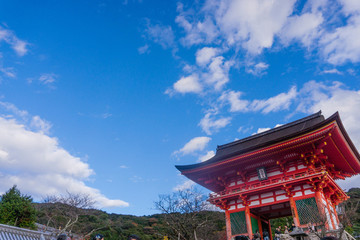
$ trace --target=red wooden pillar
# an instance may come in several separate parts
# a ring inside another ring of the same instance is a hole
[[[340,223],[336,209],[336,205],[334,204],[333,203],[334,214],[337,222],[337,226],[341,225],[340,224]]]
[[[332,207],[330,208],[329,202],[327,198],[325,198],[326,204],[327,210],[328,208],[329,216],[331,221],[332,229],[336,229],[336,226],[334,221],[336,220],[333,219],[332,210],[331,212]]]
[[[319,211],[320,215],[322,219],[325,219],[325,227],[328,231],[329,228],[329,225],[327,221],[327,217],[325,211],[325,207],[322,201],[322,198],[321,191],[317,190],[315,192],[315,198]]]
[[[261,219],[262,218],[258,217],[258,222],[259,230],[261,238],[262,240],[263,238],[263,232]]]
[[[293,217],[293,220],[296,227],[299,227],[300,225],[300,223],[297,209],[296,204],[293,198],[293,196],[289,196],[290,205]]]
[[[268,222],[268,231],[269,229],[268,233],[269,231],[269,236],[270,240],[273,240],[272,232],[270,223],[270,219]]]
[[[231,229],[231,225],[230,214],[228,210],[225,210],[226,222],[226,228],[227,240],[231,240],[232,236]]]
[[[245,215],[247,230],[248,235],[251,240],[253,236],[252,231],[251,218],[250,213],[250,209],[248,205],[246,205],[245,208]]]

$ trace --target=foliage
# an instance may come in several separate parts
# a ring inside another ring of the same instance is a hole
[[[36,210],[32,204],[32,197],[22,194],[15,184],[13,187],[9,189],[6,193],[1,196],[0,207],[0,223],[21,227],[35,229],[36,214]]]
[[[293,217],[291,216],[286,216],[288,217],[284,217],[273,219],[270,220],[271,230],[273,235],[275,234],[275,230],[279,227],[281,227],[282,232],[285,228],[286,225],[288,229],[290,229],[293,223]]]
[[[169,226],[165,222],[165,214],[158,214],[147,216],[137,216],[114,214],[115,213],[109,214],[103,211],[94,209],[84,209],[79,216],[79,220],[72,226],[72,232],[84,235],[90,233],[91,239],[97,233],[104,235],[106,240],[119,240],[126,239],[129,235],[134,234],[138,235],[143,240],[156,240],[163,239]],[[225,228],[225,217],[223,212],[204,212],[200,214],[207,215],[207,219],[216,219],[214,226],[210,232],[215,232],[213,238],[208,238],[217,240],[222,238],[215,238],[219,233],[220,235]],[[39,209],[38,216],[38,222],[42,224],[46,224],[48,220],[44,212],[49,205],[41,202],[37,207]]]
[[[91,199],[89,195],[83,194],[78,194],[67,192],[67,195],[51,196],[47,196],[44,200],[44,205],[37,205],[38,210],[41,210],[42,217],[46,219],[46,227],[51,227],[60,229],[59,234],[66,231],[72,231],[73,227],[79,220],[80,215],[84,214],[84,210],[93,208],[95,202]],[[79,233],[86,235],[84,228]],[[89,230],[88,234],[92,234],[92,230]]]
[[[78,214],[78,219],[69,229],[72,233],[76,233],[84,236],[87,235],[91,237],[98,233],[104,235],[106,240],[117,240],[126,239],[129,235],[134,234],[138,235],[143,240],[154,240],[163,239],[167,235],[169,240],[176,239],[170,235],[169,218],[169,214],[157,214],[149,216],[137,216],[114,214],[109,214],[100,210],[89,208],[75,210]],[[182,197],[188,197],[191,201],[182,206],[184,217],[193,216],[195,220],[205,224],[206,227],[198,227],[196,230],[199,239],[215,240],[224,239],[225,231],[225,217],[223,212],[213,211],[204,211],[206,204],[204,197],[192,195],[193,198],[186,194]],[[47,201],[35,204],[38,210],[37,221],[42,224],[58,229],[59,227],[63,228],[67,222],[65,212],[68,208],[67,204],[54,201]],[[197,209],[196,214],[191,215],[191,210]],[[194,206],[192,200],[195,200]]]
[[[183,190],[170,194],[159,196],[159,200],[155,202],[156,209],[162,212],[166,226],[163,230],[165,234],[174,239],[190,240],[191,239],[197,240],[198,239],[210,239],[214,238],[216,231],[212,231],[212,229],[216,229],[216,219],[211,217],[212,215],[208,213],[209,204],[206,201],[206,197],[195,188],[190,188],[192,189]]]
[[[350,198],[339,206],[341,210],[342,214],[341,213],[339,217],[340,221],[345,228],[345,230],[354,235],[360,235],[360,188],[353,188],[349,190],[347,194]]]

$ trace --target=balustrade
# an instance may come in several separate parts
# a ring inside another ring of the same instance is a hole
[[[304,169],[304,171],[291,173],[282,174],[281,176],[272,177],[266,180],[261,181],[257,181],[253,183],[244,183],[236,187],[232,187],[220,192],[214,193],[210,193],[209,199],[210,201],[219,198],[229,197],[240,193],[259,189],[264,188],[268,188],[276,185],[288,183],[294,180],[298,181],[302,178],[306,179],[316,176],[314,175],[319,175],[323,174],[324,167],[320,167],[318,168],[314,168]]]

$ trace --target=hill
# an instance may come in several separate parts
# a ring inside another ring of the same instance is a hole
[[[126,239],[131,234],[135,234],[139,236],[144,240],[148,240],[163,239],[167,234],[170,229],[164,220],[164,214],[158,214],[147,216],[137,216],[116,214],[112,213],[110,214],[100,210],[92,209],[82,209],[79,213],[77,222],[70,228],[71,232],[83,235],[93,236],[97,233],[104,235],[106,240],[115,240]],[[61,216],[62,211],[68,211],[64,205],[60,204],[38,203],[36,204],[37,214],[37,222],[57,229],[61,226],[65,226],[69,218]],[[223,212],[205,211],[200,213],[202,218],[211,220],[211,227],[207,233],[199,233],[202,234],[206,234],[208,240],[216,240],[223,239],[225,232],[225,217]]]

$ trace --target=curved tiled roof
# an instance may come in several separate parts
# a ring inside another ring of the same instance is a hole
[[[319,112],[293,122],[269,130],[255,135],[226,144],[218,146],[215,156],[204,162],[187,165],[179,165],[175,166],[178,170],[182,172],[190,170],[197,169],[217,163],[221,162],[232,157],[247,153],[255,150],[293,138],[314,130],[331,122],[336,121],[344,137],[358,160],[360,159],[359,153],[353,144],[345,130],[340,119],[338,112],[326,119],[324,117],[319,110]]]
[[[26,229],[7,225],[1,224],[0,225],[0,240],[51,240],[55,239],[54,237],[47,233],[31,230]]]
[[[261,133],[257,134],[226,144],[218,146],[216,150],[216,155],[207,161],[196,164],[186,165],[178,166],[180,165],[175,166],[178,170],[182,171],[192,169],[211,164],[212,163],[224,160],[224,159],[256,149],[268,145],[272,143],[281,141],[286,138],[292,137],[293,135],[297,135],[301,132],[305,130],[305,131],[323,121],[325,120],[320,110],[319,112],[293,122],[277,127]]]

